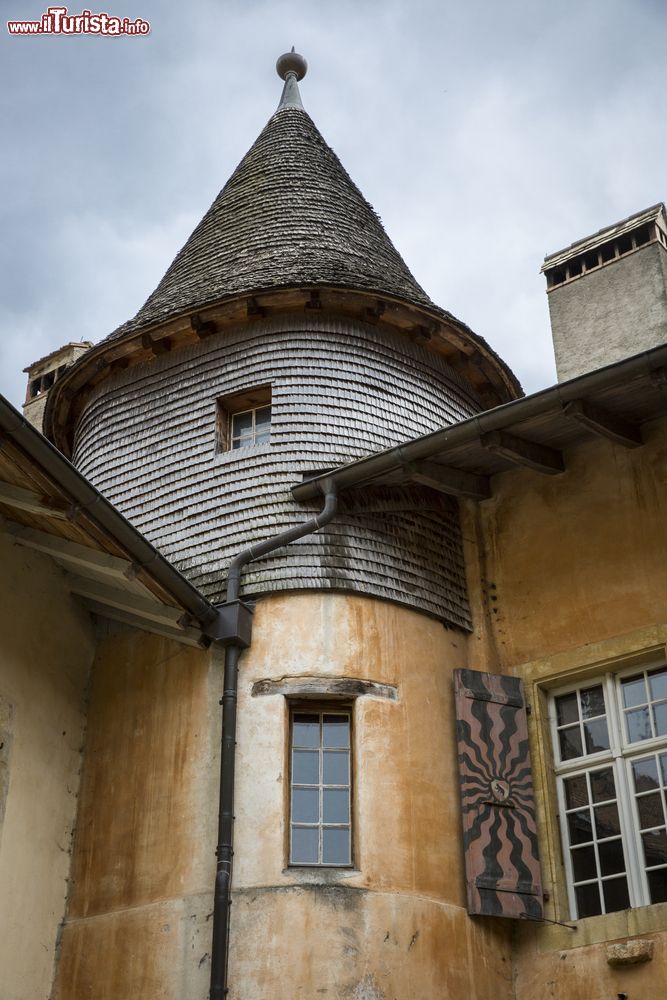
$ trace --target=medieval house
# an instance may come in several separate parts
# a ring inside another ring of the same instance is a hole
[[[667,980],[667,516],[667,218],[660,204],[544,259],[559,383],[526,398],[509,368],[483,339],[427,297],[301,103],[305,59],[292,52],[277,62],[285,87],[277,110],[136,317],[96,344],[70,345],[30,366],[25,416],[43,424],[44,437],[6,403],[0,407],[0,543],[3,552],[0,690],[0,995],[3,1000],[198,1000],[290,998],[348,1000],[533,1000],[659,1000]]]

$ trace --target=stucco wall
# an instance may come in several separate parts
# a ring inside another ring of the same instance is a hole
[[[466,637],[416,613],[367,598],[326,595],[301,595],[267,600],[258,607],[253,645],[243,659],[240,690],[239,765],[230,984],[233,1000],[258,1000],[275,996],[418,1000],[460,995],[477,999],[510,997],[509,926],[470,921],[465,913],[451,672],[466,662]],[[287,868],[285,791],[287,776],[288,705],[283,694],[252,694],[253,685],[270,678],[293,680],[295,690],[312,675],[328,678],[356,678],[394,687],[397,699],[360,695],[353,707],[354,818],[355,870],[331,872]]]
[[[667,904],[663,903],[575,921],[570,920],[561,851],[547,704],[548,689],[629,666],[650,656],[664,656],[667,643],[667,502],[664,485],[667,480],[667,427],[664,420],[644,426],[645,446],[631,451],[596,438],[566,453],[566,473],[552,477],[518,469],[494,478],[494,497],[477,505],[465,504],[463,520],[475,629],[471,639],[471,657],[488,670],[519,674],[523,678],[532,712],[529,723],[544,889],[549,895],[545,911],[547,918],[574,925],[575,930],[553,924],[520,926],[515,942],[516,1000],[532,1000],[537,994],[554,1000],[607,1000],[627,991],[630,1000],[656,1000],[665,996],[667,937]],[[607,963],[606,943],[640,937],[655,941],[655,959],[642,965],[616,969]]]
[[[658,243],[652,243],[627,256],[550,291],[548,297],[558,378],[562,381],[596,369],[664,343],[667,336],[667,251]]]
[[[86,686],[95,643],[89,616],[73,600],[64,586],[63,574],[48,558],[15,545],[0,531],[0,633],[3,637],[0,664],[0,881],[0,995],[3,1000],[46,1000],[51,988],[58,927],[64,915],[84,731]]]
[[[207,997],[211,894],[215,868],[218,770],[220,671],[208,652],[182,647],[171,641],[129,629],[111,628],[99,646],[92,673],[88,732],[72,868],[72,886],[54,994],[55,1000],[118,1000],[122,998],[196,1000]]]
[[[266,598],[257,604],[252,647],[241,657],[234,872],[230,964],[230,997],[236,1000],[272,1000],[275,996],[368,1000],[428,1000],[442,996],[511,998],[510,926],[468,919],[464,907],[451,672],[466,662],[467,637],[413,611],[368,598],[315,593]],[[139,996],[144,1000],[206,1000],[208,990],[219,739],[220,658],[130,634],[110,636],[96,660],[91,696],[90,723],[68,921],[64,930],[56,1000],[107,1000]],[[355,866],[351,871],[286,868],[288,703],[283,693],[266,694],[262,681],[303,683],[313,676],[328,681],[353,678],[385,684],[391,696],[360,695],[353,706]]]

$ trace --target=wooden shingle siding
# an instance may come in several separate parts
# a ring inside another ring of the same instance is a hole
[[[331,467],[468,417],[481,408],[471,389],[440,358],[406,340],[368,326],[329,319],[298,316],[267,319],[118,374],[95,390],[78,423],[73,462],[211,601],[223,600],[226,569],[233,555],[248,544],[269,537],[307,517],[307,509],[296,506],[289,491],[305,471]],[[457,506],[453,500],[415,486],[392,492],[375,489],[341,504],[341,515],[325,530],[247,568],[243,578],[244,594],[311,588],[351,590],[410,604],[455,625],[469,626]],[[271,443],[233,452],[216,451],[216,402],[220,397],[269,382],[272,388]]]
[[[460,784],[468,907],[470,914],[540,920],[543,916],[542,891],[525,706],[521,681],[517,678],[468,670],[458,670],[454,673]]]

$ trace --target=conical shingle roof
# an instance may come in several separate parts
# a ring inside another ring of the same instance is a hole
[[[385,232],[376,213],[358,189],[301,105],[296,79],[289,76],[280,105],[137,315],[111,335],[116,337],[231,296],[284,287],[333,286],[365,290],[394,297],[430,308],[436,308],[412,275]]]

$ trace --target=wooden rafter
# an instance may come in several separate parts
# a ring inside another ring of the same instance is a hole
[[[565,468],[562,453],[556,449],[527,440],[504,431],[492,431],[481,435],[480,442],[484,448],[500,456],[513,464],[530,468],[543,474],[554,475],[563,472]]]

